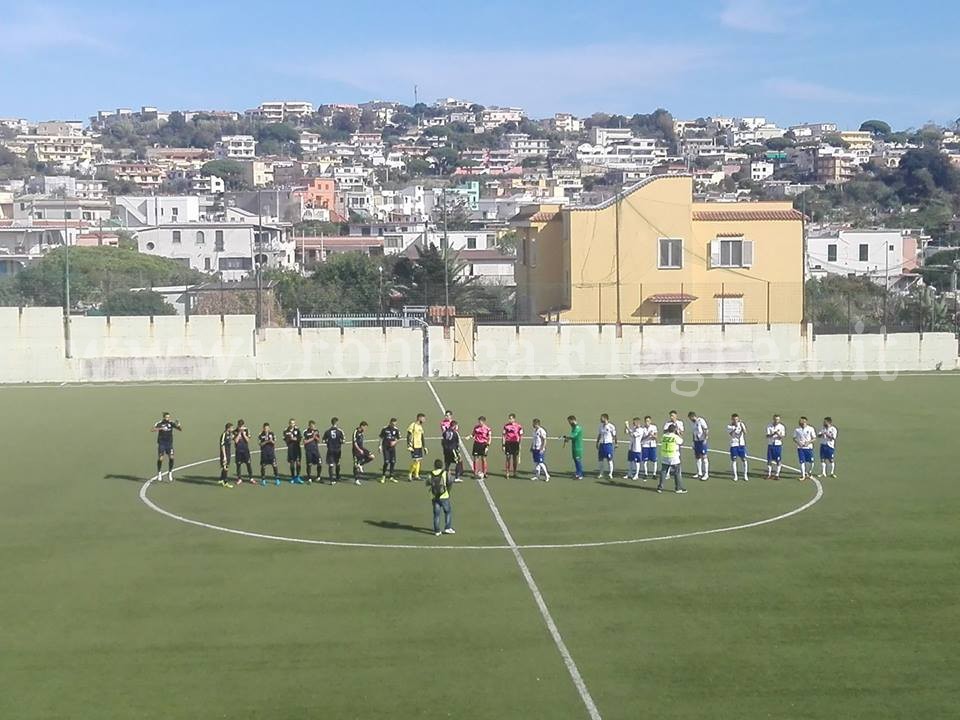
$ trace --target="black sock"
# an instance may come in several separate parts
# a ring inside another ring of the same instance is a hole
[[[161,472],[162,468],[162,459],[158,459],[157,462],[157,470],[158,476]]]
[[[168,460],[168,471],[171,473],[174,468],[174,460],[171,456]]]

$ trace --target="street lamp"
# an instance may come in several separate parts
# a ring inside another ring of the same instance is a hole
[[[378,306],[378,313],[381,317],[383,313],[383,265],[378,266],[379,278]]]

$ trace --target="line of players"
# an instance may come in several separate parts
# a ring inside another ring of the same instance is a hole
[[[676,492],[683,492],[680,453],[686,428],[676,411],[671,411],[661,433],[650,416],[624,423],[627,438],[629,470],[623,479],[638,480],[658,476],[658,491],[669,476],[674,476]],[[302,432],[293,418],[282,433],[290,471],[289,482],[296,484],[322,482],[323,465],[328,468],[327,480],[331,485],[341,481],[341,460],[347,439],[336,416],[322,433],[312,420]],[[814,444],[820,439],[821,476],[835,477],[835,457],[838,429],[828,416],[818,432],[802,417],[793,433],[802,480],[814,475]],[[255,485],[250,455],[251,434],[243,419],[236,423],[226,423],[219,444],[221,470],[220,483],[227,487],[232,454],[236,461],[236,483],[243,483],[243,468],[248,482]],[[456,420],[448,409],[440,425],[445,472],[454,474],[450,481],[461,483],[464,471],[460,447],[464,447]],[[726,426],[733,481],[748,480],[747,425],[734,413]],[[517,477],[524,429],[510,413],[500,435],[506,478]],[[617,429],[605,413],[601,416],[595,443],[599,460],[598,477],[613,478]],[[260,485],[281,483],[276,455],[277,439],[268,422],[264,424],[256,439],[260,449]],[[395,417],[378,434],[383,461],[379,482],[396,482],[397,446],[402,436]],[[688,413],[696,462],[696,479],[709,479],[709,426],[704,418],[692,411]],[[764,432],[767,444],[767,479],[779,479],[782,469],[782,452],[787,433],[779,415],[774,415]],[[494,432],[482,415],[471,432],[473,473],[479,479],[489,472],[487,459]],[[412,459],[407,479],[420,481],[421,461],[427,453],[424,428],[426,415],[421,412],[406,430],[406,445]],[[366,445],[368,422],[362,421],[353,431],[350,450],[354,483],[360,485],[365,466],[376,458]],[[548,434],[538,417],[534,419],[530,447],[534,468],[533,480],[550,481],[546,460]],[[183,428],[166,413],[153,428],[158,434],[157,480],[162,480],[161,461],[165,454],[169,458],[168,480],[172,480],[173,462],[172,431]],[[570,431],[562,437],[564,445],[570,444],[576,479],[583,479],[583,429],[572,414],[567,419]],[[307,480],[301,476],[305,459]],[[321,463],[321,443],[325,449]]]

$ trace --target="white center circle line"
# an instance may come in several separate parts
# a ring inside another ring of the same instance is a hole
[[[139,498],[151,510],[179,522],[224,533],[259,539],[308,545],[372,549],[424,550],[459,550],[466,551],[489,550],[510,550],[511,546],[505,544],[497,545],[437,545],[352,542],[303,538],[263,533],[227,527],[189,518],[164,509],[148,497],[148,490],[156,479],[150,478],[140,487]],[[823,484],[816,477],[810,477],[816,488],[815,496],[799,507],[776,516],[747,523],[717,528],[642,538],[576,543],[517,544],[518,549],[555,549],[588,548],[637,544],[680,539],[739,531],[773,523],[790,518],[810,508],[821,500],[824,494]],[[180,471],[212,462],[218,462],[220,458],[211,458],[179,466]],[[711,453],[727,454],[722,451],[711,449]],[[783,464],[786,469],[799,472],[794,468]],[[759,458],[747,456],[752,460],[765,462]]]

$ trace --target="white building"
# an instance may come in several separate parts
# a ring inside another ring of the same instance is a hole
[[[589,138],[590,144],[602,146],[625,142],[634,138],[633,131],[629,128],[614,128],[594,127],[590,129]]]
[[[750,168],[751,180],[754,182],[761,182],[774,174],[776,167],[773,162],[763,161],[754,161],[750,163]]]
[[[43,180],[43,194],[48,195],[61,194],[66,197],[84,199],[102,200],[106,198],[106,182],[98,180],[85,178],[75,178],[71,176],[45,176]]]
[[[314,107],[312,103],[304,101],[268,101],[260,104],[258,108],[250,113],[268,122],[279,123],[290,121],[296,121],[314,113]]]
[[[129,228],[146,227],[174,223],[196,223],[201,221],[200,198],[196,196],[117,196],[114,200],[114,215],[122,226]]]
[[[812,139],[820,140],[823,136],[838,132],[838,126],[834,123],[825,122],[827,123],[807,123],[791,126],[788,128],[793,133],[797,140]]]
[[[7,146],[14,153],[23,156],[32,151],[35,155],[37,162],[66,170],[74,169],[84,172],[90,171],[93,162],[102,153],[102,146],[94,141],[91,137],[74,135],[41,135],[18,135],[15,140],[5,142]]]
[[[808,233],[807,241],[807,265],[810,276],[819,277],[830,274],[860,276],[866,276],[877,282],[892,287],[906,283],[918,277],[909,273],[918,267],[927,238],[913,231],[897,229],[859,230],[848,229],[838,230],[834,229]]]
[[[586,175],[589,168],[601,168],[610,170],[643,171],[647,173],[654,167],[667,159],[667,151],[660,141],[650,138],[634,138],[629,141],[611,145],[593,145],[586,143],[579,146],[577,150],[577,159]]]
[[[739,147],[750,144],[763,144],[768,140],[783,137],[786,131],[772,124],[757,125],[741,125],[726,128],[724,135],[727,147]],[[750,120],[757,120],[762,118],[753,118]]]
[[[556,132],[574,134],[582,132],[584,125],[583,121],[569,113],[556,113],[553,119],[549,121],[550,125]]]
[[[253,159],[256,155],[256,142],[254,137],[250,135],[234,135],[230,136],[222,136],[220,140],[215,146],[215,153],[218,158],[237,159]]]
[[[34,221],[47,221],[51,222],[68,221],[76,221],[94,223],[109,221],[111,216],[109,202],[105,200],[83,199],[73,197],[63,198],[27,195],[16,198],[13,203],[13,219],[15,224],[20,223],[30,224]]]
[[[258,225],[254,223],[176,223],[138,229],[136,236],[139,252],[178,260],[193,269],[213,274],[220,273],[225,281],[239,280],[250,274],[256,265],[272,268],[295,268],[295,243],[287,238],[283,227],[262,225],[262,236],[257,237]]]
[[[548,151],[548,141],[543,138],[531,138],[527,133],[508,133],[503,136],[502,141],[503,147],[508,150],[516,157],[521,158],[541,156],[546,156]]]
[[[492,106],[483,110],[481,114],[481,121],[484,126],[493,127],[503,125],[510,122],[519,123],[524,119],[525,115],[523,109],[512,107],[502,107]]]

